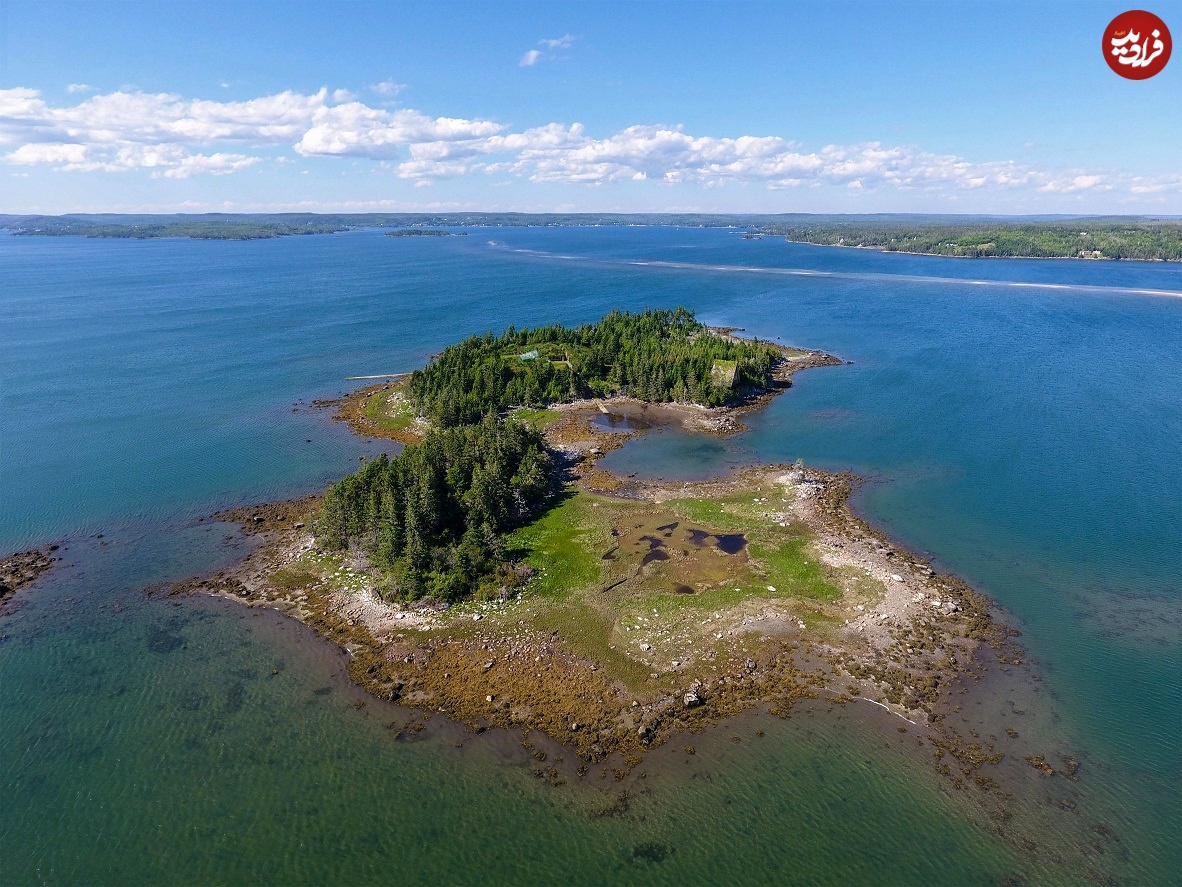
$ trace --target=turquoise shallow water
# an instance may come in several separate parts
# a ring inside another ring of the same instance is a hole
[[[0,397],[0,550],[65,538],[66,561],[0,623],[0,882],[291,881],[762,883],[996,883],[1006,875],[1074,883],[1089,868],[1142,884],[1178,881],[1179,803],[1182,442],[1182,298],[1143,291],[1182,292],[1182,267],[1145,264],[943,260],[740,240],[734,232],[666,229],[497,229],[430,241],[362,233],[245,243],[14,238],[0,234]],[[725,443],[660,431],[609,456],[622,471],[708,473],[756,458],[852,468],[868,478],[856,504],[873,521],[972,581],[1010,611],[1040,669],[1048,719],[1082,758],[1080,830],[1095,818],[1120,835],[1119,851],[1025,855],[1000,839],[899,740],[848,711],[742,722],[695,741],[699,754],[656,757],[624,814],[594,816],[620,789],[609,781],[552,788],[533,777],[516,735],[467,740],[436,719],[412,742],[394,738],[411,713],[366,702],[344,681],[339,656],[292,624],[217,604],[144,600],[143,585],[206,571],[243,553],[232,527],[195,521],[226,504],[303,494],[348,471],[360,455],[378,451],[306,403],[345,389],[344,376],[410,370],[455,337],[504,325],[592,321],[612,307],[692,306],[704,320],[839,354],[853,365],[812,371],[750,423],[751,433]]]

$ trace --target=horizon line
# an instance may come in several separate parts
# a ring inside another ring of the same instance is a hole
[[[440,217],[457,216],[499,216],[628,217],[700,217],[704,218],[801,217],[877,218],[1022,219],[1138,219],[1172,221],[1182,221],[1182,214],[1128,213],[1062,213],[924,212],[889,211],[856,213],[840,212],[697,211],[689,210],[630,211],[558,210],[418,210],[344,211],[319,210],[219,211],[214,210],[195,212],[158,210],[141,212],[127,211],[121,212],[78,210],[62,212],[0,212],[0,219],[91,217],[198,217],[321,216],[385,217],[408,216]]]

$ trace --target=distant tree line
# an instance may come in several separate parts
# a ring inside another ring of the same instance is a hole
[[[206,240],[255,240],[297,235],[333,233],[347,230],[347,226],[331,222],[316,221],[298,222],[272,221],[201,221],[113,224],[98,224],[69,219],[43,218],[10,228],[14,234],[25,236],[76,236],[111,239],[143,239],[184,238]]]
[[[963,257],[988,257],[1095,258],[1141,260],[1182,260],[1182,224],[1157,221],[1107,221],[1096,223],[1092,220],[1083,219],[1067,222],[966,224],[856,223],[817,223],[762,226],[757,232],[785,236],[789,241],[828,245],[854,246],[889,251]]]
[[[511,326],[501,335],[474,336],[445,349],[429,366],[410,375],[405,390],[416,410],[442,427],[473,422],[485,414],[520,405],[537,407],[576,397],[624,394],[649,402],[694,402],[709,406],[721,405],[733,395],[732,385],[719,383],[715,364],[734,365],[734,387],[765,387],[779,352],[771,346],[757,342],[735,342],[709,333],[690,311],[680,308],[673,310],[651,310],[640,313],[613,312],[599,322],[572,329],[558,325],[519,330]]]
[[[1178,221],[1137,216],[1019,217],[913,214],[835,215],[807,214],[717,214],[683,213],[640,214],[598,213],[376,213],[342,214],[285,213],[277,214],[79,214],[56,216],[34,215],[0,215],[0,227],[19,235],[134,238],[185,237],[204,239],[252,239],[375,228],[411,230],[484,227],[560,227],[638,225],[746,229],[754,234],[777,234],[799,242],[870,247],[884,250],[958,256],[1075,257],[1083,253],[1111,259],[1182,260],[1182,225]]]

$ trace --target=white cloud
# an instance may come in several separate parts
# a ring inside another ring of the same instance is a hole
[[[357,156],[381,159],[396,156],[400,150],[415,144],[469,140],[490,136],[502,130],[502,126],[493,122],[458,118],[431,118],[416,111],[405,109],[393,111],[371,108],[357,101],[341,105],[320,107],[313,115],[311,123],[294,147],[301,155]]]
[[[577,38],[569,33],[559,38],[543,38],[538,44],[544,46],[550,49],[563,49],[570,48]]]
[[[216,153],[211,155],[190,155],[185,157],[178,163],[162,173],[164,177],[182,179],[200,173],[208,173],[214,175],[227,175],[249,167],[261,162],[261,158],[229,153]]]
[[[1175,192],[1182,193],[1182,176],[1169,176],[1156,179],[1134,176],[1129,185],[1129,192],[1136,194],[1157,194],[1165,192]]]
[[[260,162],[261,158],[222,152],[211,154],[191,154],[176,146],[124,146],[112,153],[96,150],[91,146],[76,144],[28,144],[3,157],[4,162],[16,165],[51,164],[64,171],[87,172],[123,172],[138,169],[150,170],[152,175],[182,179],[198,173],[223,175],[239,171]]]
[[[1109,188],[1105,181],[1104,177],[1097,175],[1085,175],[1081,174],[1067,179],[1054,179],[1041,186],[1038,190],[1045,193],[1071,193],[1099,187],[1105,189]]]
[[[157,177],[184,178],[200,174],[225,175],[246,169],[269,157],[344,157],[377,162],[374,171],[418,183],[480,174],[539,183],[593,186],[626,183],[629,188],[758,186],[768,190],[840,186],[848,193],[917,192],[953,199],[961,192],[1032,196],[1114,192],[1128,196],[1153,195],[1162,200],[1182,192],[1179,176],[1150,177],[1097,169],[1043,169],[1011,160],[981,161],[925,151],[922,147],[871,142],[807,147],[777,135],[697,136],[679,126],[635,125],[596,137],[581,124],[552,123],[517,131],[490,119],[434,116],[412,109],[368,105],[346,91],[323,88],[310,95],[289,91],[242,101],[223,102],[125,90],[87,96],[74,104],[54,105],[33,88],[0,89],[0,163],[27,168],[41,166],[72,172],[123,172],[140,170]],[[402,87],[389,80],[370,88],[380,94],[395,95]]]
[[[187,101],[173,95],[121,91],[91,97],[72,107],[51,107],[35,89],[0,90],[0,145],[18,146],[1,159],[11,164],[49,164],[66,171],[119,172],[140,169],[181,179],[202,171],[217,175],[241,170],[259,161],[257,157],[229,151],[201,152],[193,148],[221,143],[286,144],[306,131],[316,108],[324,106],[326,90],[308,97],[289,92],[242,102]]]
[[[547,53],[536,48],[526,51],[520,58],[518,63],[520,67],[531,67],[543,60],[555,58],[555,50],[569,49],[577,39],[574,35],[567,33],[561,37],[555,38],[544,38],[538,41],[538,46],[544,47],[551,52]]]
[[[72,83],[66,86],[67,93],[74,94],[94,91],[96,87],[83,83]]]
[[[31,143],[22,146],[15,151],[5,156],[5,161],[14,165],[63,164],[74,164],[86,162],[87,149],[85,145],[73,144]]]
[[[314,95],[301,95],[289,91],[242,102],[220,102],[205,100],[184,100],[174,95],[121,91],[89,98],[74,107],[51,108],[35,89],[0,90],[0,145],[26,141],[68,141],[116,144],[122,142],[141,143],[208,142],[222,140],[277,144],[297,138],[305,131],[316,110],[325,106],[328,92],[323,89]]]
[[[391,79],[388,79],[371,85],[370,90],[380,95],[387,97],[395,97],[407,88],[406,84],[400,84]]]

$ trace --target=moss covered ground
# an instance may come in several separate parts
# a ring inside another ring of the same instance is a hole
[[[386,432],[406,432],[414,430],[415,414],[409,403],[400,393],[398,389],[379,389],[365,400],[362,410],[364,417],[380,430]]]

